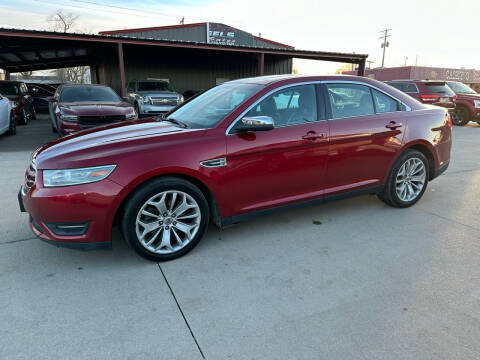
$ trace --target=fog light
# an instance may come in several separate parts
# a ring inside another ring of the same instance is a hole
[[[82,222],[78,223],[44,223],[55,235],[66,236],[76,236],[83,235],[87,232],[89,224],[88,222]]]

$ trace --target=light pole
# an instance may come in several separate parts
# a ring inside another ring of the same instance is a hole
[[[379,32],[384,34],[380,38],[378,38],[382,40],[381,47],[383,50],[382,63],[381,67],[383,68],[384,67],[384,63],[385,57],[386,48],[389,47],[389,43],[387,40],[387,38],[391,36],[389,33],[392,29],[385,29]]]

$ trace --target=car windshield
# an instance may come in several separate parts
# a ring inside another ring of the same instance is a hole
[[[146,81],[144,82],[139,82],[138,85],[138,91],[172,91],[172,89],[167,81]]]
[[[118,102],[121,100],[116,93],[112,89],[108,87],[94,86],[69,86],[62,89],[60,97],[60,102]]]
[[[460,82],[448,82],[447,84],[455,93],[468,94],[477,94],[475,91],[465,84]]]
[[[263,87],[257,84],[235,83],[226,83],[208,90],[171,113],[166,120],[175,120],[183,123],[192,128],[210,128],[214,127],[238,106]]]
[[[19,89],[17,85],[15,84],[1,84],[0,82],[0,94],[7,95],[19,95]]]

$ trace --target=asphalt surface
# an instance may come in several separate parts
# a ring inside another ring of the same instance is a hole
[[[16,196],[32,151],[40,144],[54,138],[47,120],[43,119],[19,128],[16,137],[0,136],[0,359],[216,359],[480,359],[480,353],[480,184],[480,126],[476,124],[454,129],[454,143],[451,166],[445,174],[430,184],[422,200],[410,209],[392,209],[371,195],[259,218],[221,231],[213,227],[194,251],[182,258],[159,265],[142,259],[128,249],[117,230],[113,234],[113,251],[81,252],[53,247],[34,238],[27,225],[27,215],[19,212]]]

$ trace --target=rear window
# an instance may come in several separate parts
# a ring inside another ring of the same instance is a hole
[[[72,86],[70,87],[64,87],[61,93],[60,98],[60,102],[119,102],[120,100],[118,96],[112,89],[108,87],[90,86]]]
[[[19,89],[17,85],[15,84],[1,84],[0,82],[0,94],[7,95],[19,95]]]
[[[426,90],[428,94],[438,94],[445,95],[450,97],[455,95],[455,93],[447,86],[445,82],[427,82],[426,84],[425,82],[426,88]]]
[[[406,93],[418,93],[418,89],[416,85],[414,83],[406,82],[388,82],[388,84]]]

